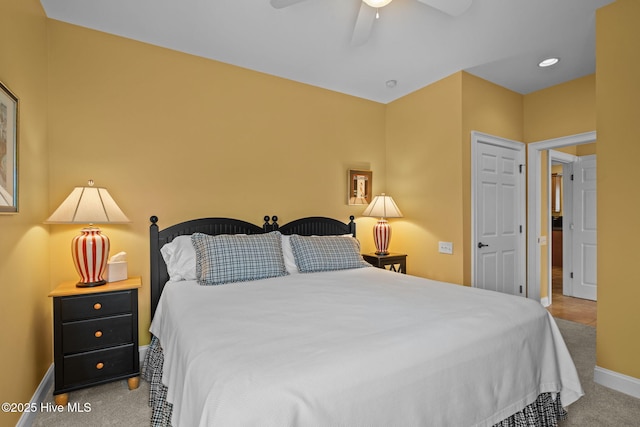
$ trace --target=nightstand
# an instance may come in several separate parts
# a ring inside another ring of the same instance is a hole
[[[390,253],[386,255],[383,255],[372,253],[368,254],[362,254],[364,260],[376,267],[380,268],[387,269],[387,265],[389,270],[401,273],[406,274],[406,259],[407,255],[399,253]]]
[[[63,282],[48,295],[53,298],[54,334],[54,363],[55,379],[54,392],[56,405],[67,405],[69,392],[95,385],[127,378],[129,389],[137,389],[139,382],[138,317],[138,290],[141,286],[141,277],[134,277],[123,281],[107,283],[106,285],[86,288],[76,287],[76,281]]]

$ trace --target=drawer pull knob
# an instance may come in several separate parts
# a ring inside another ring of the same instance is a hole
[[[102,331],[99,330],[95,332],[94,335],[97,338],[103,337],[101,336],[103,335]]]
[[[104,363],[100,362],[96,364],[96,369],[101,370],[99,369],[103,369],[104,365]]]
[[[95,303],[93,307],[96,310],[100,310],[102,307],[103,306],[99,303]]]

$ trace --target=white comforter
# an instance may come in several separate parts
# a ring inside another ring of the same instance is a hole
[[[575,367],[554,320],[541,305],[531,300],[399,274],[375,268],[366,268],[333,272],[305,274],[220,286],[199,286],[194,282],[169,283],[165,288],[149,331],[159,338],[165,356],[163,382],[168,388],[168,401],[173,403],[173,426],[304,426],[367,426],[484,426],[493,424],[526,407],[542,392],[560,392],[563,405],[569,405],[583,394]]]

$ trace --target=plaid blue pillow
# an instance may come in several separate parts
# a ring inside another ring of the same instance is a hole
[[[219,235],[213,236],[200,233],[194,233],[191,238],[196,252],[196,277],[200,285],[218,285],[228,283],[254,280],[287,275],[284,263],[281,242],[281,234],[276,231],[267,234],[247,235]]]
[[[292,235],[290,240],[296,263],[300,272],[314,272],[340,270],[367,267],[372,266],[365,261],[360,254],[360,245],[357,239],[351,237],[337,236],[306,236]]]

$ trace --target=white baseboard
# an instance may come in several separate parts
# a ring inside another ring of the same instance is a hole
[[[594,370],[594,382],[617,391],[627,394],[636,398],[640,398],[640,379],[625,375],[620,373],[596,366]]]
[[[139,346],[139,350],[140,368],[141,368],[148,349],[149,345],[145,345],[143,346]]]
[[[52,363],[42,379],[30,401],[30,407],[34,405],[39,408],[42,402],[46,400],[48,392],[52,386],[54,381],[54,365]],[[16,426],[17,427],[31,427],[35,419],[37,413],[33,412],[23,412]],[[146,355],[149,345],[139,346],[139,353],[140,365],[142,368],[142,363]]]
[[[31,399],[30,403],[30,407],[36,406],[36,407],[40,408],[40,403],[44,401],[49,390],[53,384],[54,378],[54,365],[51,364]],[[23,412],[16,426],[17,427],[31,427],[38,412]]]
[[[540,301],[542,306],[545,307],[545,308],[550,306],[549,297],[545,297],[540,299],[542,300]]]

